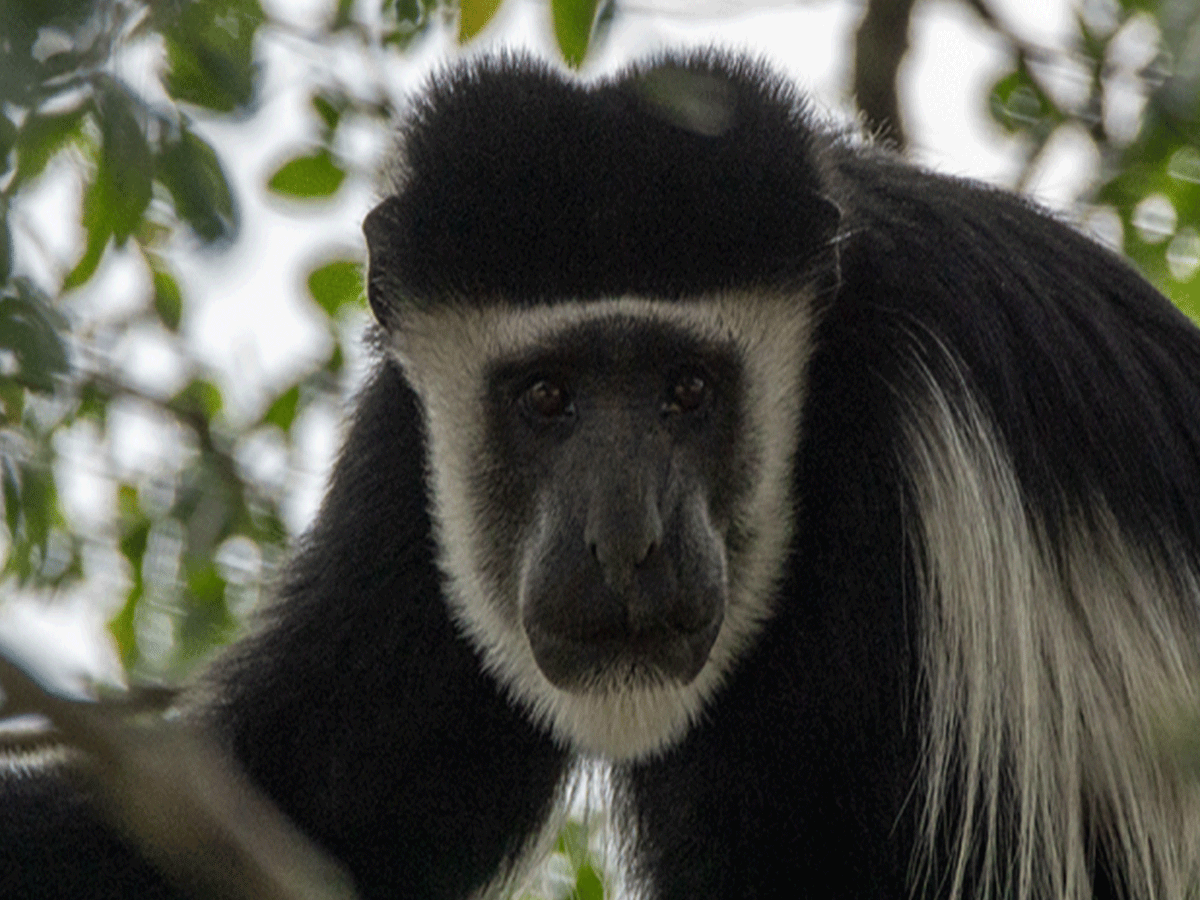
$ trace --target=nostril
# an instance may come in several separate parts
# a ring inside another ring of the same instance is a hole
[[[647,564],[657,552],[659,548],[659,541],[652,539],[648,544],[640,559],[637,560],[635,564],[638,568]]]

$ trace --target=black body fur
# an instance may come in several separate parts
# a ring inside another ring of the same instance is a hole
[[[675,300],[718,290],[817,287],[818,320],[795,466],[795,534],[779,585],[777,611],[692,731],[664,755],[619,767],[620,810],[636,825],[636,870],[663,900],[816,896],[901,898],[952,893],[953,837],[936,837],[919,866],[928,703],[920,628],[929,608],[919,571],[923,551],[913,523],[923,512],[904,426],[931,379],[956,409],[969,401],[987,420],[1050,558],[1068,557],[1073,534],[1114,526],[1130,552],[1155,563],[1172,589],[1152,612],[1180,626],[1179,645],[1196,643],[1193,571],[1200,566],[1200,335],[1186,319],[1117,257],[1014,196],[921,170],[818,130],[791,90],[753,65],[704,56],[687,64],[722,89],[731,122],[716,136],[684,129],[644,91],[646,69],[598,86],[579,86],[524,60],[476,63],[438,81],[407,124],[396,195],[369,217],[371,304],[386,327],[397,303],[514,304],[633,295]],[[422,414],[396,363],[384,360],[363,394],[319,518],[292,562],[265,628],[230,650],[209,676],[221,700],[208,711],[248,772],[294,821],[350,869],[364,898],[464,898],[490,882],[541,823],[572,757],[512,706],[454,625],[443,602],[427,503]],[[0,805],[0,897],[154,897],[145,866],[113,863],[115,843],[55,784],[10,775]],[[1095,896],[1143,896],[1112,847],[1102,802],[1088,802],[1085,832]],[[999,817],[992,861],[970,854],[960,892],[1009,882],[1019,841],[1016,814]],[[971,815],[962,786],[951,784],[942,814],[946,834]],[[1022,786],[1001,778],[1000,803],[1010,805]]]

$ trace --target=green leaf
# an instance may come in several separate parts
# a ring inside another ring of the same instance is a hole
[[[80,259],[64,279],[61,289],[64,292],[78,287],[87,281],[97,269],[107,247],[111,233],[105,226],[102,201],[93,200],[92,203],[100,209],[96,214],[96,220],[93,227],[88,228],[88,237],[84,252]],[[84,198],[85,220],[89,204],[90,191]]]
[[[185,566],[184,579],[188,595],[184,599],[184,615],[177,632],[179,656],[183,660],[194,660],[229,640],[232,636],[237,624],[228,607],[226,590],[227,584],[211,561],[206,560],[201,565]]]
[[[502,0],[461,0],[458,37],[459,43],[465,43],[482,31],[495,15]]]
[[[164,81],[168,91],[177,99],[221,112],[229,112],[249,106],[254,97],[257,73],[253,57],[254,36],[266,18],[257,0],[194,0],[183,5],[182,14],[172,20],[164,30],[168,67]]]
[[[138,226],[151,197],[151,154],[142,125],[135,116],[129,95],[116,81],[106,80],[96,99],[101,131],[101,148],[96,175],[89,193],[90,202],[100,206],[90,211],[93,221],[103,218],[105,227],[120,246]],[[89,211],[85,209],[85,224],[89,217]]]
[[[88,102],[66,112],[51,114],[34,113],[22,124],[14,144],[17,154],[17,184],[25,184],[36,178],[45,168],[49,161],[70,143],[80,138],[82,125],[86,115],[93,108]]]
[[[65,343],[60,334],[68,329],[67,321],[45,302],[45,298],[24,280],[17,280],[15,293],[0,297],[0,347],[13,353],[18,364],[15,379],[31,390],[48,393],[54,390],[54,377],[68,370],[68,358]]]
[[[191,382],[173,398],[170,404],[171,408],[185,415],[198,415],[210,421],[222,408],[223,403],[220,391],[212,382],[201,379],[196,379]]]
[[[0,167],[0,174],[7,171],[9,153],[13,148],[19,134],[18,128],[7,116],[0,112]]]
[[[363,293],[362,263],[355,260],[336,260],[311,271],[306,282],[311,296],[324,310],[330,317],[334,317],[343,306],[357,304]]]
[[[575,887],[570,896],[571,900],[604,900],[604,885],[600,875],[592,865],[588,864],[578,868]]]
[[[55,519],[57,496],[53,476],[50,468],[34,464],[25,464],[20,467],[20,492],[25,541],[32,546],[44,546],[49,535],[51,525]]]
[[[327,133],[331,134],[336,129],[340,119],[341,109],[326,95],[317,93],[311,96],[311,104],[324,123]]]
[[[178,139],[164,146],[156,161],[156,176],[172,196],[177,215],[188,223],[197,236],[208,242],[231,239],[236,235],[238,223],[232,190],[217,155],[210,145],[192,131],[184,129]]]
[[[12,272],[12,242],[7,217],[7,205],[0,205],[0,284],[5,283]]]
[[[163,325],[172,332],[177,332],[180,323],[182,311],[182,295],[177,281],[171,274],[156,268],[153,272],[153,282],[155,291],[154,300],[155,311]]]
[[[0,376],[0,425],[14,427],[21,422],[25,407],[25,389],[16,379]]]
[[[596,18],[598,0],[551,0],[551,6],[554,31],[557,43],[562,54],[569,66],[576,69],[582,64],[587,52]]]
[[[119,549],[128,562],[133,582],[120,612],[110,620],[108,628],[116,641],[124,666],[131,670],[140,660],[140,651],[138,647],[136,622],[139,605],[145,594],[144,558],[152,523],[141,506],[137,490],[129,485],[121,485],[118,491],[117,503],[118,517]]]
[[[278,396],[264,415],[262,421],[267,424],[273,424],[285,431],[289,431],[296,417],[300,395],[299,385],[294,385],[289,389]]]
[[[352,13],[354,4],[354,0],[338,0],[333,18],[330,24],[330,31],[335,32],[349,26],[352,22]]]
[[[268,182],[269,189],[283,195],[299,198],[315,198],[331,196],[338,190],[345,176],[345,172],[335,164],[329,151],[324,148],[310,155],[298,156],[292,159],[279,168],[271,177]]]
[[[344,355],[340,342],[336,342],[334,346],[329,358],[324,365],[324,370],[332,374],[337,374],[341,372],[345,362]]]
[[[1018,69],[999,79],[993,86],[989,96],[989,106],[993,119],[1009,132],[1016,132],[1029,128],[1039,122],[1050,112],[1045,98],[1027,72]]]
[[[19,484],[16,471],[8,457],[0,456],[0,480],[2,484],[6,521],[10,535],[16,537],[20,522],[20,495]]]

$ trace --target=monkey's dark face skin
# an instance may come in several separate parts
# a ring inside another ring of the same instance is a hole
[[[725,538],[730,525],[731,500],[724,473],[737,470],[741,370],[728,353],[660,329],[634,328],[628,323],[590,324],[562,337],[550,353],[534,352],[494,368],[488,380],[488,417],[492,447],[500,448],[495,471],[505,473],[503,505],[527,510],[528,532],[520,550],[519,617],[538,667],[552,684],[569,692],[615,682],[691,682],[703,667],[723,620],[727,597]]]

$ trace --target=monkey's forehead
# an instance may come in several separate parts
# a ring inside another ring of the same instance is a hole
[[[609,80],[585,84],[526,57],[502,56],[468,62],[433,79],[402,127],[390,194],[366,220],[373,305],[380,298],[504,297],[511,303],[533,303],[561,297],[593,298],[634,294],[673,298],[714,290],[787,283],[804,276],[835,235],[838,216],[823,187],[815,146],[828,139],[812,128],[804,102],[780,78],[751,60],[710,52],[652,60]]]
[[[389,334],[390,350],[402,364],[411,382],[425,393],[437,385],[442,392],[464,397],[475,397],[486,371],[495,365],[536,356],[547,348],[561,345],[563,338],[591,333],[622,339],[640,329],[662,332],[677,348],[684,345],[731,355],[747,368],[751,381],[792,383],[794,373],[775,372],[780,360],[804,359],[813,327],[813,305],[809,295],[762,291],[750,293],[730,292],[677,301],[631,297],[586,301],[577,299],[530,306],[499,303],[480,307],[462,304],[408,307],[394,322]]]

